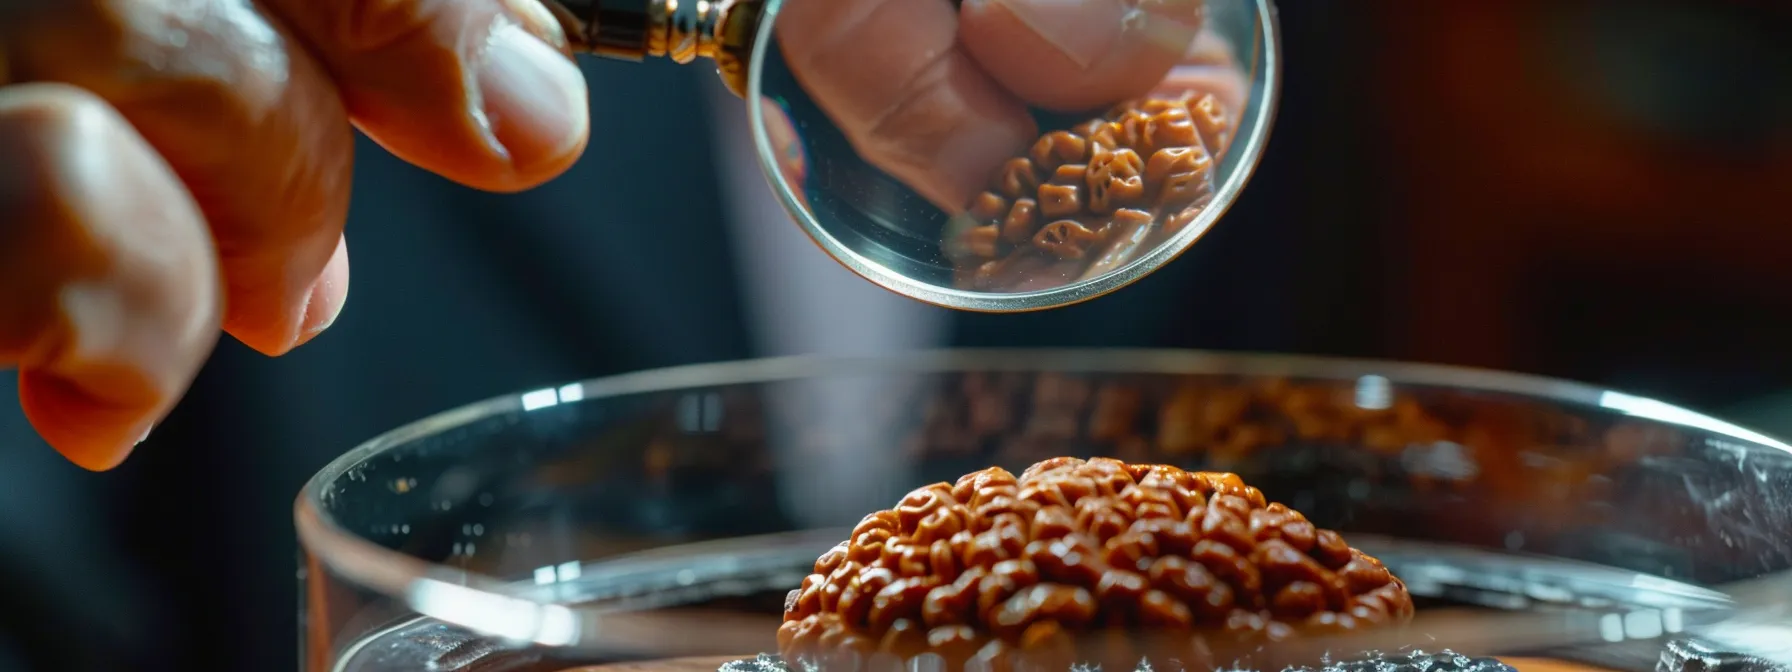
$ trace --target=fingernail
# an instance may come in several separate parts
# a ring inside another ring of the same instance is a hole
[[[965,4],[966,11],[988,11],[991,5],[1001,7],[1080,67],[1086,69],[1093,67],[1128,41],[1142,41],[1159,44],[1162,48],[1180,51],[1187,48],[1198,32],[1198,16],[1192,26],[1175,15],[1175,8],[1157,2],[1150,7],[1141,7],[1138,3],[1121,0],[977,0]]]
[[[1012,14],[1035,33],[1081,67],[1088,68],[1114,48],[1122,30],[1125,8],[1116,0],[989,0]],[[986,7],[979,3],[972,11],[985,11]]]
[[[477,70],[478,93],[483,97],[475,108],[484,111],[484,121],[494,138],[508,154],[513,165],[524,171],[540,163],[557,162],[581,146],[590,127],[586,82],[574,62],[514,22],[504,21],[494,29]]]
[[[333,325],[345,305],[349,286],[349,267],[345,240],[339,240],[335,251],[311,289],[305,305],[299,333],[294,347],[304,344]]]
[[[504,4],[529,32],[556,49],[564,51],[568,48],[567,36],[563,27],[554,14],[540,0],[504,0]]]

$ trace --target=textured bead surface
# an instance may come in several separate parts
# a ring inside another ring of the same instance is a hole
[[[1055,458],[1035,464],[1018,477],[998,467],[913,490],[893,508],[867,515],[845,541],[817,559],[812,574],[788,596],[778,644],[786,657],[844,650],[909,656],[931,651],[959,663],[971,659],[1035,654],[1052,660],[1078,655],[1093,635],[1121,659],[1165,655],[1188,661],[1215,646],[1280,641],[1305,633],[1333,633],[1409,620],[1414,607],[1404,585],[1376,559],[1350,547],[1338,533],[1317,528],[1300,513],[1273,502],[1232,474],[1187,471],[1165,465],[1133,465],[1110,459]]]

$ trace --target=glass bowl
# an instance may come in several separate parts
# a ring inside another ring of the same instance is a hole
[[[1500,373],[1392,363],[1173,351],[943,351],[870,358],[790,358],[683,367],[580,382],[484,401],[397,429],[343,455],[314,477],[297,499],[295,517],[304,552],[303,670],[322,672],[567,670],[592,665],[643,670],[715,670],[724,662],[776,651],[785,594],[867,513],[895,505],[908,490],[994,465],[1014,470],[1057,456],[1097,456],[1231,472],[1379,559],[1410,588],[1418,609],[1410,626],[1326,642],[1324,663],[1369,650],[1422,650],[1498,656],[1521,670],[1766,669],[1792,660],[1792,448],[1771,438],[1658,402],[1572,383]]]

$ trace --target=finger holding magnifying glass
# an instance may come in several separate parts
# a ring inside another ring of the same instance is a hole
[[[1238,105],[1247,86],[1203,31],[1204,7],[1202,0],[966,0],[959,6],[948,0],[787,0],[778,18],[779,45],[795,77],[865,158],[949,212],[961,211],[1005,161],[1024,152],[1040,135],[1029,108],[1071,113],[1102,108],[1121,100],[1177,87],[1213,93],[1223,103]]]

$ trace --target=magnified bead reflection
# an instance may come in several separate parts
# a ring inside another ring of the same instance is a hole
[[[899,2],[895,0],[784,0],[761,30],[751,87],[765,165],[796,219],[827,252],[873,282],[924,301],[971,310],[1006,311],[1046,308],[1092,298],[1142,277],[1193,243],[1231,201],[1255,162],[1262,138],[1274,97],[1273,21],[1267,0],[1093,0],[1083,3],[1019,0]],[[806,170],[791,172],[792,155]]]

